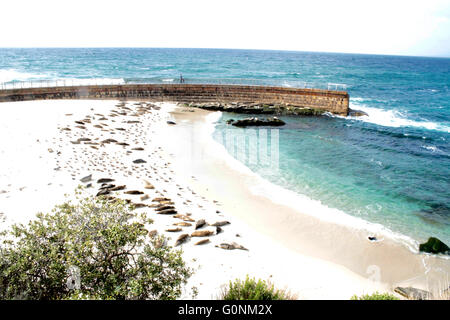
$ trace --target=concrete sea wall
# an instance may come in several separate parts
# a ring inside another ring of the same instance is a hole
[[[347,92],[316,89],[306,89],[279,87],[251,86],[239,85],[175,84],[124,84],[122,85],[105,85],[71,86],[31,88],[0,90],[0,102],[54,99],[143,99],[151,101],[169,101],[191,103],[221,102],[226,103],[236,102],[241,103],[253,103],[290,105],[297,107],[308,107],[326,111],[340,115],[347,115],[349,111],[349,96]]]

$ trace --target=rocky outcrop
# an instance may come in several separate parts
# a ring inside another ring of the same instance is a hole
[[[236,103],[229,104],[225,103],[218,103],[196,104],[192,103],[190,104],[185,104],[185,106],[194,107],[212,111],[216,111],[229,112],[243,114],[255,114],[259,115],[263,114],[270,115],[287,115],[310,116],[319,116],[325,113],[326,111],[310,107],[300,107],[291,105],[275,104],[262,104],[254,103],[250,104]]]
[[[450,248],[444,243],[440,240],[436,238],[432,237],[430,237],[427,242],[419,245],[419,251],[424,252],[436,254],[450,254]]]
[[[369,115],[365,112],[360,110],[357,110],[349,109],[349,114],[347,115],[354,117],[367,116]]]

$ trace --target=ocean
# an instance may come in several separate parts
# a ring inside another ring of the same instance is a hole
[[[329,208],[385,227],[394,232],[421,242],[433,235],[450,244],[450,58],[437,58],[330,53],[216,49],[111,48],[10,49],[0,49],[0,84],[12,84],[19,81],[65,80],[77,83],[131,83],[136,82],[177,83],[181,74],[187,83],[244,83],[262,85],[327,88],[329,83],[341,84],[350,94],[350,108],[368,113],[362,117],[342,117],[330,115],[319,117],[280,117],[288,124],[275,130],[235,128],[226,124],[226,119],[241,119],[243,115],[223,114],[213,133],[215,140],[225,145],[230,154],[246,165],[253,171],[272,183],[321,203],[324,208]],[[232,139],[242,144],[230,143]],[[268,141],[264,150],[259,150]]]

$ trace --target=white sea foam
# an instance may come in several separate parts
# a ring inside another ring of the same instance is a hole
[[[0,83],[6,83],[12,81],[25,81],[33,79],[41,79],[49,76],[46,74],[37,74],[33,73],[23,72],[13,69],[0,69]]]
[[[400,111],[396,110],[387,110],[379,108],[371,107],[359,102],[367,100],[360,98],[351,98],[350,107],[351,109],[358,110],[362,111],[368,114],[367,116],[353,117],[349,116],[348,119],[363,121],[383,126],[394,127],[413,127],[424,128],[430,130],[434,130],[446,132],[450,132],[450,127],[448,126],[437,123],[430,121],[420,121],[408,119],[406,115]]]
[[[64,81],[65,81],[66,85],[99,85],[120,84],[124,84],[125,82],[123,78],[96,78],[84,79],[69,78],[65,79],[59,79],[58,82],[60,83]]]
[[[2,72],[6,70],[0,70],[0,83],[4,82],[5,89],[17,87],[21,88],[38,87],[68,86],[95,85],[103,85],[124,84],[125,80],[121,78],[90,78],[86,79],[72,78],[63,78],[55,79],[49,75],[39,75],[35,74],[18,72],[13,70],[7,70],[6,72]],[[20,81],[17,83],[11,83],[11,81]]]

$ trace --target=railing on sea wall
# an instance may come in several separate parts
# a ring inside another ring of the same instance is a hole
[[[196,79],[189,78],[183,79],[183,83],[178,79],[143,78],[139,79],[68,79],[46,80],[18,81],[13,81],[4,83],[0,83],[0,90],[31,88],[60,87],[99,85],[143,84],[203,84],[230,85],[270,86],[276,86],[298,88],[317,89],[341,91],[346,91],[348,87],[344,84],[334,83],[321,83],[292,80],[272,79],[253,79],[231,78],[215,78],[211,79],[194,78]]]

